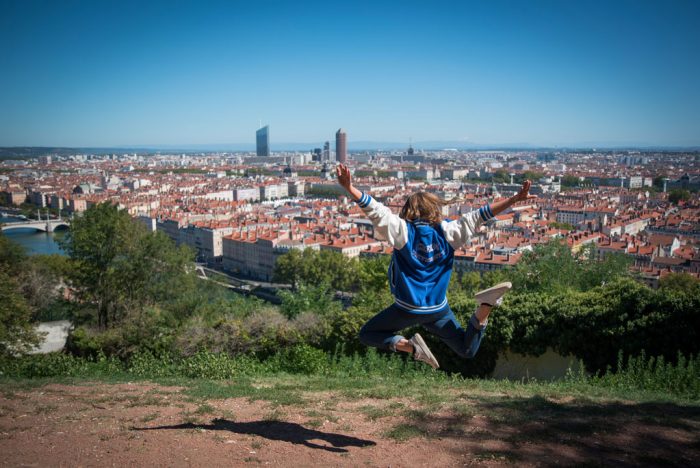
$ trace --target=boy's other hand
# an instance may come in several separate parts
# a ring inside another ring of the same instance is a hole
[[[345,188],[345,189],[349,189],[352,184],[351,179],[351,174],[349,168],[344,164],[338,164],[336,167],[336,173],[338,180],[339,184]]]
[[[525,180],[522,187],[515,197],[516,201],[523,201],[536,198],[538,196],[529,194],[529,192],[531,185],[531,181],[529,180]]]

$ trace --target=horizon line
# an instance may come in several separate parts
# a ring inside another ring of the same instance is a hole
[[[446,140],[429,140],[414,142],[408,144],[388,141],[358,140],[354,145],[348,142],[348,150],[360,151],[373,150],[386,150],[412,147],[416,149],[431,151],[485,149],[497,150],[501,149],[516,150],[543,150],[547,149],[570,150],[681,150],[696,151],[700,150],[700,143],[694,144],[651,144],[629,143],[603,143],[557,144],[505,143],[469,143]],[[111,150],[128,149],[139,150],[227,151],[242,152],[255,151],[255,143],[198,143],[194,144],[134,144],[112,145],[77,145],[73,146],[55,145],[0,145],[0,150],[28,148],[59,150]],[[276,144],[271,144],[271,149],[278,152],[289,151],[300,151],[299,147],[305,147],[312,151],[319,143],[297,142],[283,142]]]

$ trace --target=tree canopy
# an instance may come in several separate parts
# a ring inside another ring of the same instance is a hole
[[[89,208],[83,215],[74,219],[69,232],[62,241],[62,246],[74,263],[72,279],[80,298],[97,306],[97,318],[99,325],[105,327],[122,319],[128,310],[139,310],[146,306],[166,301],[173,296],[181,293],[186,286],[192,284],[193,268],[193,252],[187,247],[176,247],[168,237],[161,233],[152,233],[141,224],[131,219],[128,213],[109,203],[103,203]]]
[[[31,326],[32,312],[28,299],[22,292],[22,279],[26,271],[27,257],[20,246],[10,241],[7,237],[0,233],[0,357],[28,351],[38,342],[38,337]]]
[[[599,261],[595,256],[595,246],[591,244],[583,249],[577,254],[573,253],[566,243],[555,239],[546,244],[538,245],[530,252],[525,253],[518,264],[507,273],[517,289],[525,291],[542,291],[554,293],[570,290],[586,291],[621,276],[627,276],[630,259],[622,254],[609,254]]]

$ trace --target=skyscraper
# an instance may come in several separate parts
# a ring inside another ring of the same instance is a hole
[[[256,131],[256,150],[257,156],[270,156],[269,139],[269,126],[267,125]]]
[[[347,150],[346,145],[347,135],[341,127],[336,133],[336,161],[345,164],[347,159]]]
[[[324,144],[323,151],[323,161],[325,162],[330,161],[330,144],[327,140]]]

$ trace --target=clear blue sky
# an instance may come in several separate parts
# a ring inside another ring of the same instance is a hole
[[[345,127],[351,147],[353,141],[451,140],[477,144],[594,145],[700,145],[700,1],[465,1],[227,1],[223,2],[67,0],[56,1],[0,0],[0,146],[31,145],[80,146],[162,145],[252,143],[259,121],[270,125],[273,147],[281,142],[318,142],[330,139],[337,128]]]

